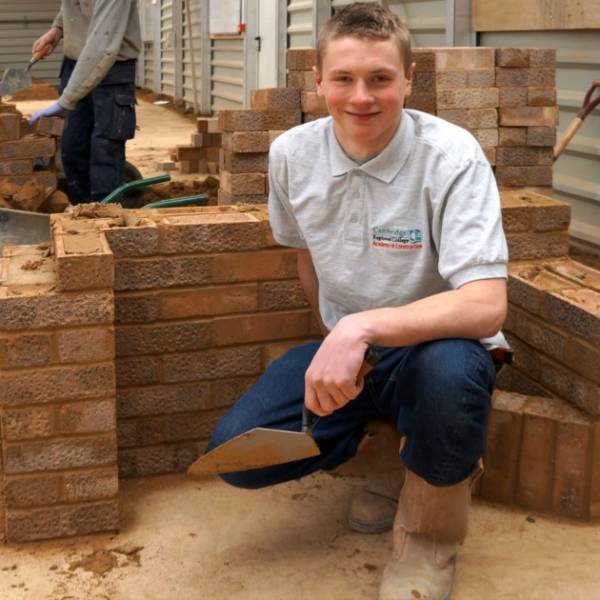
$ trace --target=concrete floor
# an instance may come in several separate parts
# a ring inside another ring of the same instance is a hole
[[[122,529],[118,535],[98,535],[76,540],[0,546],[0,600],[355,600],[375,597],[380,575],[391,549],[391,534],[365,536],[348,531],[343,521],[352,490],[360,480],[320,473],[304,480],[254,492],[235,490],[217,480],[195,481],[176,475],[121,482]],[[600,598],[600,525],[583,525],[476,502],[472,513],[471,531],[460,557],[453,600],[575,600]],[[128,144],[128,157],[147,175],[153,174],[153,160],[166,160],[170,146],[188,143],[194,122],[170,110],[141,101],[138,112],[140,130],[135,140]],[[21,102],[19,108],[27,114],[49,102]]]

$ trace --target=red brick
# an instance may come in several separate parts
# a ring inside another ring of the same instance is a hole
[[[555,126],[558,121],[558,112],[556,107],[530,107],[526,106],[516,107],[509,107],[505,106],[500,108],[500,119],[499,124],[503,126],[526,126],[549,127]]]
[[[19,477],[11,477],[6,481],[5,488],[5,496],[7,508],[23,508],[39,506],[47,506],[58,503],[61,498],[61,475],[35,475],[37,476]]]
[[[224,191],[233,196],[241,195],[265,194],[265,175],[262,173],[252,173],[238,174],[223,170],[220,173],[221,186]]]
[[[189,290],[180,290],[173,292],[166,292],[160,295],[160,319],[177,319],[243,312],[252,312],[258,310],[258,287],[256,283],[249,284],[217,286],[212,286]]]
[[[10,114],[6,113],[4,114],[0,114],[0,142],[19,140],[21,133],[21,118],[19,114]]]
[[[33,173],[33,159],[20,159],[22,160],[6,161],[0,162],[0,176],[27,176]]]
[[[107,328],[102,328],[70,329],[57,332],[58,359],[62,363],[88,363],[105,361],[114,359],[114,329],[111,327]]]
[[[529,67],[530,61],[530,52],[528,49],[514,48],[497,48],[495,51],[495,64],[500,67],[511,67],[515,68],[520,67]]]
[[[244,131],[242,132],[228,132],[223,134],[222,145],[223,149],[229,152],[244,153],[268,152],[270,145],[270,139],[268,131]]]
[[[37,138],[27,137],[16,141],[8,141],[0,143],[0,160],[11,160],[28,158],[47,157],[55,156],[56,146],[55,140],[50,138]]]
[[[118,493],[118,476],[116,467],[105,469],[80,472],[67,473],[63,475],[62,490],[62,499],[67,502],[71,503],[104,499],[116,497]]]
[[[496,168],[496,177],[498,184],[502,186],[513,187],[544,186],[551,186],[553,179],[553,171],[552,166],[500,166]]]
[[[212,270],[210,279],[214,283],[220,283],[288,279],[297,276],[297,259],[295,250],[279,249],[239,253],[228,253],[215,255],[212,259]]]
[[[219,165],[221,170],[225,170],[231,173],[246,173],[267,172],[268,168],[268,153],[235,153],[221,150]]]
[[[312,71],[289,71],[287,75],[287,88],[297,88],[304,91],[316,91],[316,85],[314,72]]]
[[[496,162],[497,166],[516,166],[521,167],[529,165],[536,166],[549,166],[553,164],[554,160],[553,152],[552,148],[545,148],[522,146],[515,146],[511,147],[499,147],[497,151]]]
[[[251,97],[251,107],[254,109],[296,109],[300,108],[300,93],[298,89],[288,88],[269,88],[263,89],[252,90]]]
[[[7,441],[14,441],[48,437],[56,434],[57,432],[55,411],[53,407],[28,407],[21,409],[13,409],[9,408],[5,409],[2,418],[3,437]]]
[[[9,369],[48,365],[56,361],[52,349],[50,334],[39,334],[33,333],[0,338],[0,367]]]
[[[34,123],[34,132],[39,135],[54,137],[61,137],[63,133],[65,125],[65,119],[58,117],[48,117],[42,116]]]
[[[526,127],[527,135],[527,146],[554,146],[556,142],[556,127],[552,126],[552,127]]]
[[[497,88],[472,88],[470,89],[448,90],[437,91],[437,104],[439,108],[496,108],[499,104],[499,93]]]
[[[316,66],[316,49],[289,49],[287,52],[287,67],[290,71],[294,70],[305,71],[312,70],[313,66]]]
[[[258,306],[259,310],[268,311],[277,311],[308,307],[308,302],[301,284],[299,280],[292,280],[290,281],[282,281],[261,283],[259,286],[259,299]]]

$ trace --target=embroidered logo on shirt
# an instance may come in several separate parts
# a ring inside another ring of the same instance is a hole
[[[416,250],[423,248],[423,238],[421,229],[403,229],[392,227],[378,227],[372,228],[372,244],[374,247],[398,249],[401,250]]]

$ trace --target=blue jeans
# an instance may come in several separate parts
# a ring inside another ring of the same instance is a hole
[[[61,155],[63,167],[73,202],[77,203],[101,200],[124,182],[125,152],[125,141],[134,137],[136,123],[135,108],[135,60],[116,62],[99,85],[77,103],[75,110],[69,113],[61,142]],[[66,87],[77,62],[64,57],[61,69],[61,92]]]
[[[322,455],[284,464],[221,475],[225,481],[235,486],[246,488],[258,488],[296,479],[321,469],[332,469],[353,457],[365,432],[368,421],[375,419],[393,419],[398,431],[407,438],[401,454],[405,466],[434,486],[452,485],[465,479],[474,469],[484,450],[486,422],[495,381],[495,368],[492,359],[479,342],[465,339],[446,339],[400,348],[376,348],[382,359],[366,378],[364,389],[358,397],[330,415],[313,419],[313,435]],[[305,373],[320,344],[316,342],[294,348],[271,364],[256,384],[237,401],[216,426],[209,444],[209,450],[254,427],[264,427],[300,432]]]

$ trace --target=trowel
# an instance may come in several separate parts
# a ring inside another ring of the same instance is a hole
[[[21,90],[32,86],[32,80],[30,72],[31,67],[41,58],[32,57],[27,67],[24,69],[9,68],[4,71],[2,78],[0,81],[0,97],[4,96],[11,95]]]
[[[312,435],[312,414],[303,404],[302,413],[302,431],[298,432],[258,427],[243,433],[202,455],[188,468],[188,475],[197,477],[241,471],[286,463],[320,455],[320,451]],[[358,374],[358,380],[362,379],[380,361],[380,355],[370,346],[366,351],[363,363]]]

